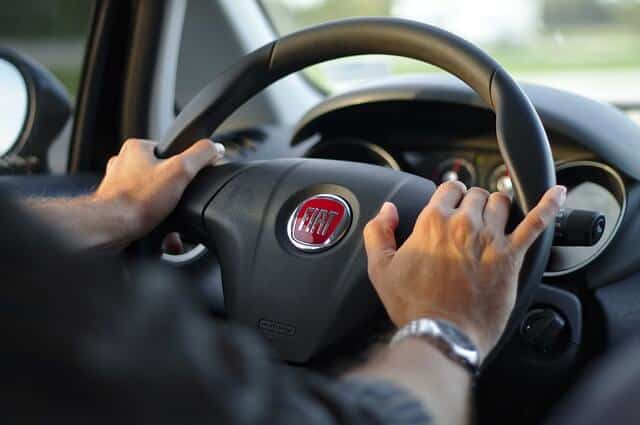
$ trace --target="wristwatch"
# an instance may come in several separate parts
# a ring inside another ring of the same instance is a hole
[[[420,318],[409,323],[398,330],[391,340],[392,345],[400,341],[410,337],[415,337],[424,339],[444,354],[449,359],[462,366],[474,375],[477,375],[479,370],[479,353],[477,348],[470,338],[453,324],[445,320],[440,319]]]

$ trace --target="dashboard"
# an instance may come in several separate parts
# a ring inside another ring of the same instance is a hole
[[[479,382],[479,398],[496,396],[496,387],[506,389],[497,399],[496,412],[505,413],[504,400],[515,398],[511,389],[514,383],[526,382],[534,388],[541,404],[547,403],[567,387],[581,369],[582,363],[640,326],[640,250],[636,249],[640,236],[640,158],[640,127],[616,108],[569,93],[539,86],[523,84],[523,88],[539,114],[548,136],[555,164],[557,181],[568,188],[566,208],[597,211],[606,217],[605,233],[595,246],[554,246],[540,285],[531,296],[531,315],[521,322],[519,332],[506,342],[494,369],[487,372],[490,384]],[[227,161],[237,162],[306,157],[367,163],[421,176],[436,183],[459,179],[469,186],[481,186],[490,191],[512,192],[510,173],[501,156],[495,131],[495,116],[467,86],[451,78],[445,81],[421,78],[413,81],[384,81],[323,100],[308,112],[294,125],[262,125],[217,135],[227,148]],[[203,292],[211,311],[224,318],[224,301],[221,269],[213,252],[193,249],[194,255],[174,259],[178,270],[188,276]],[[524,338],[526,324],[540,312],[555,313],[559,345],[539,346]],[[356,338],[346,346],[363,348],[367,343]],[[519,403],[508,403],[514,412],[521,410]]]
[[[386,99],[378,102],[355,102],[346,106],[342,104],[334,109],[326,108],[304,120],[294,137],[294,144],[299,143],[302,155],[307,157],[362,162],[395,169],[424,177],[438,184],[451,180],[459,180],[469,187],[480,186],[492,192],[499,191],[514,196],[508,167],[503,162],[495,133],[495,119],[491,111],[468,102],[446,102],[436,99],[421,100]],[[627,209],[627,185],[629,180],[618,164],[581,141],[579,133],[567,132],[563,126],[545,125],[556,166],[557,182],[569,188],[565,208],[596,211],[605,216],[606,224],[603,236],[594,246],[553,246],[545,277],[554,280],[560,280],[573,273],[582,272],[602,254],[615,238]]]
[[[453,130],[449,140],[439,139],[424,142],[419,135],[402,134],[397,137],[404,142],[387,147],[362,138],[350,137],[323,139],[308,150],[308,157],[363,162],[416,174],[440,184],[449,181],[462,181],[467,187],[480,186],[491,192],[500,191],[513,197],[513,188],[508,168],[504,163],[498,149],[495,136],[485,136],[457,139]],[[615,234],[626,206],[624,181],[617,171],[591,154],[565,143],[553,143],[552,150],[556,162],[557,180],[569,189],[565,208],[597,211],[604,215],[607,223],[603,236],[596,245],[588,247],[553,247],[546,276],[561,276],[575,271],[589,264],[604,250]]]

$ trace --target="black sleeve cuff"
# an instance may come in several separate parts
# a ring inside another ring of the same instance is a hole
[[[432,418],[426,410],[424,405],[412,396],[408,391],[382,379],[349,378],[338,384],[339,390],[344,396],[346,401],[360,409],[364,415],[370,416],[373,422],[385,425],[429,425],[433,424]]]

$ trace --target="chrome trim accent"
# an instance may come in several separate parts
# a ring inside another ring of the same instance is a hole
[[[316,194],[305,199],[299,203],[290,216],[287,225],[287,236],[292,245],[301,250],[307,252],[319,252],[327,249],[338,243],[347,232],[351,225],[352,219],[352,214],[350,206],[346,200],[339,196],[331,194]],[[343,206],[345,212],[341,222],[330,237],[321,245],[310,244],[300,241],[295,238],[294,226],[296,218],[300,209],[304,204],[313,199],[330,199],[339,203]]]
[[[173,255],[165,253],[161,254],[161,260],[170,263],[170,264],[180,266],[190,264],[198,260],[208,252],[207,248],[202,244],[198,244],[192,249],[182,254],[177,255]]]
[[[376,155],[393,170],[402,171],[400,165],[391,153],[379,145],[359,138],[344,137],[333,139],[329,139],[325,144],[321,141],[317,142],[307,150],[305,156],[315,158],[323,158],[323,149],[331,148],[331,147],[343,145],[348,146],[360,146]],[[380,164],[371,164],[375,166]],[[366,164],[370,162],[362,162]]]
[[[386,161],[390,168],[395,169],[393,170],[401,171],[401,168],[399,164],[396,160],[387,150],[376,144],[368,142],[361,142],[361,144],[373,152],[377,154],[385,161]]]
[[[578,160],[576,161],[568,161],[560,163],[556,167],[556,172],[566,169],[576,167],[587,166],[601,169],[611,175],[620,187],[622,199],[619,216],[609,237],[598,250],[593,253],[590,257],[569,268],[564,270],[544,273],[544,277],[552,277],[563,276],[579,270],[585,267],[601,255],[615,237],[626,213],[627,203],[626,186],[620,174],[613,168],[605,164],[596,161],[584,160]]]

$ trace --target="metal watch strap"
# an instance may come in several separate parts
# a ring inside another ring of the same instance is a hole
[[[476,376],[479,371],[479,356],[477,348],[468,336],[452,323],[445,320],[439,319],[422,318],[413,321],[398,330],[393,337],[391,341],[392,345],[410,337],[417,337],[427,341],[449,359],[462,366]]]

